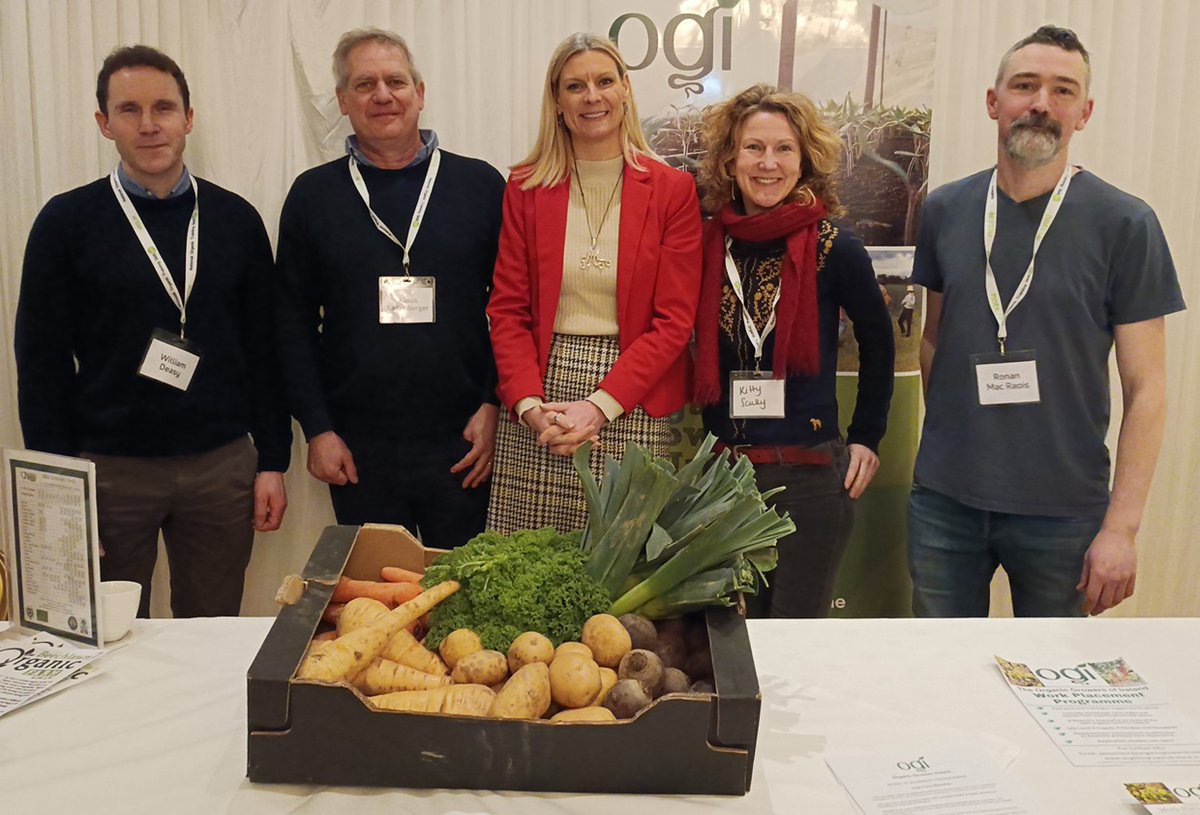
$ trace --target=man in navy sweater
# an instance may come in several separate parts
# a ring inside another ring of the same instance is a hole
[[[283,280],[280,325],[290,406],[308,438],[308,470],[328,485],[339,524],[382,522],[404,524],[431,546],[453,548],[484,529],[497,422],[496,377],[485,313],[500,228],[503,179],[491,165],[439,149],[436,133],[418,128],[425,88],[405,41],[391,32],[368,28],[345,33],[333,54],[337,97],[354,130],[344,156],[305,172],[295,180],[281,214],[277,262]]]
[[[255,530],[277,530],[287,506],[283,478],[290,457],[291,429],[277,371],[270,285],[273,266],[269,241],[258,213],[243,198],[189,174],[182,156],[194,120],[186,78],[174,60],[157,50],[141,45],[116,50],[105,59],[98,77],[96,120],[102,135],[114,141],[121,160],[110,176],[52,198],[36,219],[27,244],[15,330],[20,419],[27,448],[95,461],[102,578],[135,580],[143,586],[140,614],[147,617],[160,529],[171,566],[171,606],[176,617],[238,615]]]

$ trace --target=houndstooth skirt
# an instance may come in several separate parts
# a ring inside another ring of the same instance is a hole
[[[505,534],[549,526],[563,532],[584,528],[587,518],[587,508],[579,478],[570,457],[555,455],[537,444],[533,430],[508,417],[503,417],[497,432],[496,453],[486,528]],[[582,400],[595,391],[596,386],[611,369],[619,354],[618,338],[614,336],[585,336],[554,334],[544,384],[547,402]],[[602,477],[605,453],[620,458],[627,443],[632,441],[647,448],[656,456],[666,456],[670,443],[670,418],[651,418],[639,407],[619,417],[599,433],[603,449],[593,449],[590,462],[593,475],[598,479]]]

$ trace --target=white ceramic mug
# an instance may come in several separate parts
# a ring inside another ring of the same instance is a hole
[[[127,634],[138,611],[142,586],[135,581],[114,580],[101,582],[101,598],[103,618],[102,632],[105,643],[118,640]]]

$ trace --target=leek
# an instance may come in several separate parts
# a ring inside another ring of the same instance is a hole
[[[683,605],[730,604],[733,592],[753,592],[777,562],[776,541],[796,529],[792,521],[764,504],[777,490],[759,493],[752,464],[743,458],[731,463],[729,453],[712,454],[717,439],[710,434],[702,443],[695,457],[677,471],[666,459],[654,459],[646,449],[630,443],[620,462],[606,456],[604,482],[597,486],[589,467],[590,444],[583,445],[573,457],[588,505],[588,519],[581,545],[587,555],[585,570],[615,598],[609,613],[617,615],[636,610],[654,617],[677,614]]]

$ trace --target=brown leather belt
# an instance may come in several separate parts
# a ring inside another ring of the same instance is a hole
[[[724,450],[729,450],[733,459],[744,457],[754,464],[807,465],[830,465],[834,459],[828,451],[809,448],[797,445],[784,446],[762,445],[729,445],[719,442],[714,447],[715,452],[719,453]]]

